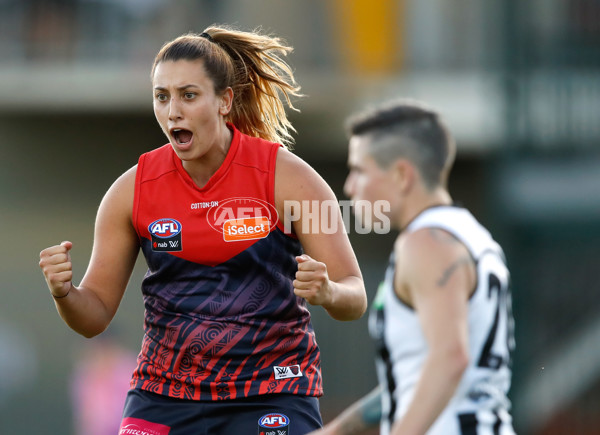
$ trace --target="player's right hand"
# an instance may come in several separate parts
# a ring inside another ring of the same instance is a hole
[[[40,260],[39,264],[51,293],[54,297],[59,298],[64,296],[70,291],[72,284],[72,264],[70,255],[70,251],[72,247],[72,242],[65,241],[60,244],[47,248],[40,252]]]

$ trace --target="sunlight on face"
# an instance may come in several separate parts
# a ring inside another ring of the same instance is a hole
[[[380,168],[373,158],[369,153],[369,140],[363,136],[354,136],[350,139],[349,146],[349,155],[348,160],[349,172],[344,187],[345,194],[355,203],[362,201],[367,201],[371,203],[382,200],[389,201],[393,193],[391,176],[389,171]],[[380,219],[376,216],[368,213],[361,212],[363,213],[356,213],[356,218],[361,220],[364,225],[371,225]],[[368,210],[373,210],[373,207],[369,207]]]
[[[194,156],[206,151],[207,146],[214,142],[220,125],[224,123],[223,116],[224,97],[215,95],[213,82],[206,72],[203,61],[178,60],[161,62],[156,67],[153,78],[153,104],[155,116],[163,131],[178,155],[183,158],[190,154]]]

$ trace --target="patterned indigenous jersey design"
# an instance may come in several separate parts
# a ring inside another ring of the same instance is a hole
[[[511,378],[511,354],[514,347],[513,322],[509,284],[509,276],[502,249],[466,209],[449,206],[429,208],[415,218],[404,231],[412,232],[422,228],[440,228],[450,233],[466,246],[475,262],[477,270],[477,286],[469,302],[468,320],[469,326],[469,348],[470,362],[449,404],[427,433],[431,435],[450,435],[488,433],[514,434],[509,413],[510,403],[507,397]],[[381,427],[381,435],[388,435],[393,421],[400,419],[407,409],[412,399],[427,352],[427,344],[416,312],[400,300],[394,291],[395,257],[393,253],[386,274],[373,304],[369,320],[370,333],[376,343],[377,353],[376,361],[379,381],[383,388],[383,415]]]
[[[279,145],[244,135],[231,125],[233,139],[225,161],[204,187],[199,188],[183,168],[182,163],[169,144],[141,156],[138,163],[133,213],[133,220],[148,267],[142,286],[145,308],[144,337],[131,387],[177,398],[197,400],[232,399],[270,393],[288,393],[313,396],[321,396],[320,354],[304,299],[294,296],[292,283],[298,266],[294,256],[302,254],[301,245],[295,236],[284,233],[274,205],[274,171]]]

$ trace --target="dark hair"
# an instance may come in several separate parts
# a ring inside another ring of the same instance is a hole
[[[156,55],[152,69],[152,77],[158,63],[166,61],[189,60],[202,60],[208,75],[213,80],[215,93],[219,94],[231,87],[234,94],[232,108],[226,119],[233,124],[243,133],[286,145],[291,145],[293,141],[290,131],[295,131],[287,117],[284,104],[295,110],[290,97],[300,97],[300,87],[296,84],[292,70],[282,57],[294,50],[278,38],[262,34],[258,29],[252,32],[245,32],[222,26],[210,26],[200,34],[191,33],[183,35],[165,44]]]
[[[454,161],[455,151],[455,143],[448,130],[438,114],[421,103],[414,101],[402,99],[388,102],[355,115],[347,119],[346,128],[349,136],[369,136],[369,152],[380,167],[384,168],[399,158],[405,158],[413,162],[420,172],[426,186],[430,188],[446,183],[448,173]]]

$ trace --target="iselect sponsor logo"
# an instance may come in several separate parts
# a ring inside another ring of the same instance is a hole
[[[210,208],[206,216],[209,224],[213,229],[223,234],[224,239],[228,241],[243,240],[248,240],[266,237],[270,231],[274,229],[278,221],[277,211],[274,206],[263,200],[245,197],[235,197],[237,198],[222,199],[218,201],[218,206]]]
[[[270,232],[270,228],[271,224],[269,218],[262,216],[238,219],[234,219],[224,222],[223,227],[223,234],[224,240],[229,242],[260,239],[268,236]]]

